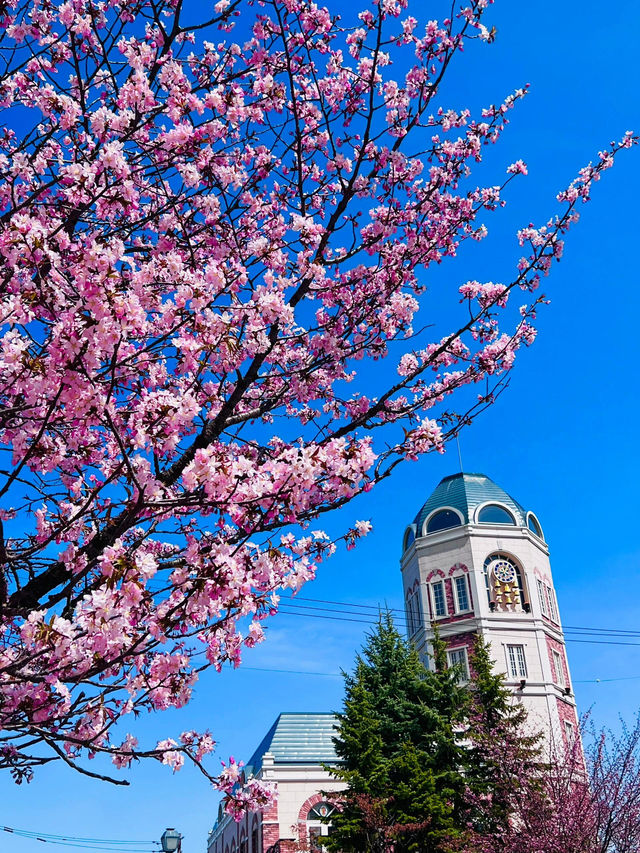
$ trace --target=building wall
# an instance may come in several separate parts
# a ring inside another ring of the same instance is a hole
[[[269,847],[280,841],[281,853],[291,853],[299,847],[298,842],[306,842],[306,818],[309,810],[321,800],[320,791],[338,791],[344,788],[344,784],[337,781],[319,764],[301,764],[281,765],[269,760],[269,756],[265,754],[263,766],[256,777],[274,782],[278,798],[269,811],[249,813],[239,824],[227,815],[218,820],[209,837],[207,853],[266,853]],[[252,828],[258,829],[258,844],[256,849],[252,837]],[[243,839],[247,840],[247,850],[241,850],[240,844]]]
[[[532,727],[543,731],[549,739],[557,741],[565,738],[564,720],[577,720],[574,698],[563,689],[570,684],[568,664],[553,585],[548,546],[526,527],[467,524],[424,536],[417,530],[417,537],[404,554],[401,563],[405,599],[417,590],[422,616],[420,627],[411,637],[425,663],[429,662],[432,619],[436,622],[441,636],[451,649],[463,646],[470,652],[477,634],[482,635],[489,643],[497,671],[505,674],[507,684],[527,709]],[[521,568],[525,592],[526,611],[492,611],[487,593],[484,562],[490,554],[503,553]],[[455,612],[452,577],[463,573],[468,577],[472,612],[459,614]],[[527,674],[524,680],[509,673],[507,650],[508,645],[524,646]],[[436,617],[430,610],[429,586],[434,581],[443,581],[448,613],[445,617]],[[553,648],[561,654],[564,670],[563,684],[557,684],[553,674],[551,654]],[[542,583],[544,602],[540,600],[538,580]]]

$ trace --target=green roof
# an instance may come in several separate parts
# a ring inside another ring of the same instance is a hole
[[[451,507],[460,511],[466,524],[472,521],[475,509],[482,504],[489,502],[495,502],[505,505],[514,513],[518,525],[526,526],[526,513],[522,506],[486,475],[479,473],[459,473],[443,478],[434,491],[419,511],[414,521],[416,534],[421,535],[422,526],[426,518],[435,510],[442,507]]]
[[[336,763],[337,759],[333,742],[335,735],[336,716],[332,713],[301,713],[287,712],[279,715],[248,762],[246,768],[249,773],[256,773],[261,767],[264,754],[269,753],[273,755],[276,764],[305,764]]]

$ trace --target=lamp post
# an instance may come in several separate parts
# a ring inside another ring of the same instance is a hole
[[[182,835],[173,828],[167,828],[163,833],[160,840],[163,853],[180,853],[181,849],[181,845]]]

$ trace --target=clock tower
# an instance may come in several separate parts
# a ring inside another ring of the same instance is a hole
[[[470,654],[477,635],[488,641],[497,670],[505,673],[506,684],[526,707],[533,727],[546,732],[550,743],[571,745],[579,730],[564,640],[550,566],[549,549],[539,520],[484,474],[462,473],[443,478],[403,535],[402,570],[408,634],[428,666],[432,625],[437,624],[451,664],[459,664],[468,675]]]

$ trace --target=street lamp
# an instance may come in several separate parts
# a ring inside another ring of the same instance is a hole
[[[166,828],[161,837],[161,846],[163,853],[180,853],[181,847],[182,835],[173,828]]]

